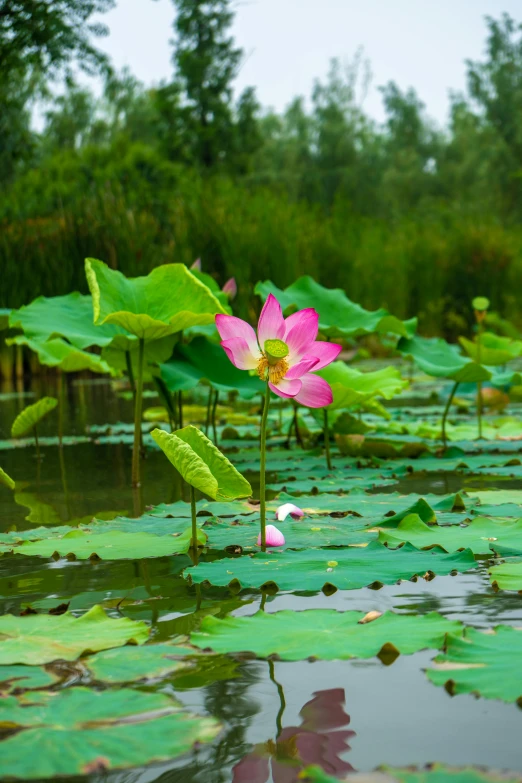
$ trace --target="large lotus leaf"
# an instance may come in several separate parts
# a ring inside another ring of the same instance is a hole
[[[8,487],[9,489],[14,490],[15,488],[15,483],[13,479],[0,467],[0,484]]]
[[[450,344],[441,338],[427,338],[416,336],[411,339],[401,339],[397,347],[400,352],[411,357],[422,371],[431,376],[447,378],[460,382],[473,382],[486,381],[491,378],[491,372],[485,367],[466,357],[460,355],[458,347]]]
[[[386,766],[379,767],[375,773],[366,773],[361,777],[357,775],[353,776],[353,783],[519,783],[520,777],[518,773],[497,773],[471,767],[458,768],[448,767],[439,763],[431,764],[424,769],[409,767],[402,769]],[[303,783],[339,783],[339,779],[331,776],[318,766],[304,768],[298,779]],[[349,782],[351,777],[344,779]]]
[[[507,370],[503,371],[497,371],[499,370],[493,372],[490,381],[491,385],[496,388],[502,389],[513,385],[518,386],[522,385],[522,373],[518,371]]]
[[[385,333],[392,333],[405,337],[411,337],[416,331],[417,319],[402,321],[391,315],[384,309],[369,311],[350,300],[342,289],[329,289],[322,286],[309,276],[304,276],[282,291],[270,281],[259,282],[255,287],[255,291],[264,301],[271,292],[279,301],[284,312],[290,308],[301,309],[313,307],[319,314],[319,328],[322,333],[330,337],[349,337],[376,332]]]
[[[179,356],[178,350],[174,358],[160,366],[161,377],[170,392],[186,391],[194,389],[199,383],[204,373],[189,361]]]
[[[11,430],[11,437],[18,438],[22,437],[34,429],[44,417],[56,407],[58,402],[56,398],[48,397],[43,397],[38,402],[28,406],[17,416],[12,425]]]
[[[190,425],[173,433],[167,433],[162,430],[156,429],[152,431],[151,435],[170,461],[188,483],[215,500],[232,500],[237,498],[248,497],[253,493],[250,484],[236,469],[218,448],[196,427]]]
[[[53,536],[45,539],[33,541],[24,541],[18,544],[14,543],[0,544],[0,552],[11,552],[27,556],[54,557],[58,556],[81,560],[90,559],[117,560],[161,557],[187,552],[190,546],[191,532],[188,528],[183,534],[176,536],[159,536],[144,532],[123,532],[116,530],[105,532],[91,532],[75,529],[59,538]]]
[[[256,395],[264,392],[265,386],[257,376],[252,376],[248,373],[233,366],[220,345],[213,343],[201,336],[194,339],[188,344],[179,347],[179,356],[184,359],[201,373],[200,377],[207,380],[216,390],[226,392],[237,390],[242,397],[249,399]]]
[[[9,614],[0,617],[0,664],[19,664],[40,665],[59,659],[72,660],[89,651],[97,651],[129,644],[141,644],[148,639],[149,630],[144,622],[136,622],[127,618],[110,619],[100,606],[94,606],[85,614],[78,618],[67,612],[62,615],[30,615],[18,617]]]
[[[80,349],[96,345],[101,347],[109,345],[116,336],[125,334],[121,328],[112,324],[106,324],[102,326],[95,326],[93,319],[93,305],[91,296],[74,292],[63,296],[49,297],[40,296],[29,304],[11,312],[9,323],[10,327],[22,329],[26,337],[30,338],[40,343],[56,337],[65,337],[69,343]]]
[[[469,356],[475,361],[479,361],[479,352],[480,354],[480,363],[489,367],[497,366],[506,364],[513,359],[522,355],[522,341],[518,340],[512,340],[509,338],[486,332],[480,336],[480,352],[478,343],[469,340],[464,337],[460,337],[459,341]]]
[[[520,673],[520,662],[522,658],[522,630],[500,625],[495,628],[493,633],[485,633],[472,628],[466,628],[462,639],[451,634],[446,641],[445,654],[434,659],[435,668],[426,670],[429,679],[437,685],[444,685],[452,694],[465,693],[476,693],[486,698],[500,699],[506,702],[518,702],[522,707],[522,679]]]
[[[448,633],[460,633],[462,626],[458,621],[450,621],[435,612],[425,615],[398,615],[388,611],[371,622],[360,624],[365,616],[364,612],[350,611],[340,612],[328,609],[312,609],[298,612],[288,610],[271,613],[259,612],[252,616],[216,618],[211,616],[204,618],[199,631],[190,635],[190,641],[198,647],[222,653],[249,651],[262,658],[276,654],[281,660],[296,661],[312,657],[324,660],[359,658],[370,658],[379,654],[384,648],[403,654],[410,654],[427,648],[440,649]]]
[[[148,693],[131,689],[96,691],[82,687],[75,687],[56,692],[43,692],[36,694],[23,710],[22,730],[2,741],[2,774],[8,778],[39,779],[81,775],[112,769],[120,769],[139,766],[156,761],[168,761],[190,750],[195,743],[207,742],[215,737],[220,727],[214,719],[200,717],[181,711],[169,696],[159,693]],[[6,720],[12,714],[18,720],[21,712],[11,702],[5,709]]]
[[[6,330],[9,326],[9,321],[12,310],[9,308],[0,308],[0,331]]]
[[[324,550],[287,551],[280,553],[258,553],[254,555],[203,563],[184,571],[184,575],[196,583],[207,581],[216,586],[226,586],[233,582],[244,588],[250,587],[259,588],[273,583],[281,590],[320,591],[324,586],[342,589],[354,589],[376,583],[391,584],[400,579],[410,579],[418,575],[447,574],[454,570],[465,571],[475,567],[475,560],[470,550],[450,555],[435,550],[421,551],[407,544],[397,551],[388,549],[378,542],[372,542],[366,547],[351,547],[346,549]]]
[[[20,335],[8,340],[9,344],[23,345],[29,347],[38,357],[40,363],[47,366],[60,368],[63,372],[77,372],[86,370],[102,374],[109,373],[113,375],[118,374],[101,357],[96,354],[81,350],[72,345],[62,338],[56,338],[45,341],[35,340],[24,335]]]
[[[23,689],[42,688],[47,687],[56,683],[57,677],[42,667],[25,665],[13,664],[15,665],[0,666],[0,694],[13,689]],[[0,727],[3,721],[0,716]]]
[[[83,661],[95,680],[111,683],[124,683],[144,679],[149,679],[162,677],[174,671],[188,666],[187,662],[180,660],[178,656],[190,654],[194,655],[195,651],[164,643],[138,647],[134,646],[127,646],[122,649],[112,649],[101,652]]]
[[[506,546],[518,553],[522,553],[522,518],[515,522],[487,517],[477,517],[470,520],[468,526],[456,525],[446,526],[426,525],[417,514],[410,514],[402,520],[394,530],[380,531],[378,540],[392,547],[400,546],[403,542],[408,542],[420,549],[427,549],[437,546],[448,552],[454,552],[460,549],[469,548],[475,554],[487,554],[498,545]]]
[[[509,590],[522,592],[522,559],[518,558],[512,558],[499,565],[489,568],[488,571],[493,587],[503,590]]]
[[[182,330],[193,325],[214,323],[216,313],[225,313],[224,308],[208,288],[204,285],[182,264],[169,264],[157,267],[145,277],[127,278],[121,272],[111,269],[103,262],[93,259],[86,259],[86,276],[93,299],[94,323],[99,324],[112,323],[121,326],[129,332],[148,341],[158,339]]]
[[[333,394],[333,402],[329,409],[347,408],[374,397],[382,397],[388,400],[403,391],[408,385],[408,381],[402,380],[400,373],[396,368],[390,367],[373,372],[364,373],[349,367],[343,361],[337,361],[317,373],[330,384]]]

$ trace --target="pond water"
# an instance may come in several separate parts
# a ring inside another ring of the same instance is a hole
[[[435,655],[431,650],[399,656],[392,662],[379,660],[278,662],[224,658],[190,678],[168,677],[145,687],[172,694],[195,713],[212,715],[224,725],[217,739],[174,761],[123,772],[102,773],[103,780],[219,783],[233,780],[233,768],[258,745],[297,732],[312,702],[321,706],[314,730],[306,741],[310,760],[327,768],[334,753],[336,771],[371,771],[380,764],[400,766],[441,762],[456,766],[479,765],[522,772],[522,711],[517,705],[465,695],[452,696],[442,687],[435,687],[423,673]],[[19,614],[27,605],[40,612],[65,602],[80,613],[98,602],[112,615],[148,621],[152,627],[154,641],[171,639],[196,629],[203,616],[248,615],[257,612],[263,600],[265,612],[319,608],[428,613],[434,611],[478,628],[490,628],[501,623],[522,627],[522,596],[513,592],[493,592],[484,563],[472,573],[402,582],[377,589],[338,590],[335,594],[282,592],[264,597],[258,590],[242,590],[238,595],[225,588],[191,586],[179,574],[189,561],[187,555],[138,561],[55,561],[34,557],[0,557],[0,600],[2,613]],[[81,442],[64,446],[62,462],[57,445],[43,446],[39,477],[33,447],[2,449],[1,466],[18,481],[16,493],[1,493],[0,531],[29,529],[38,525],[73,524],[99,514],[131,516],[147,506],[183,498],[183,488],[160,451],[150,451],[143,464],[143,488],[139,498],[130,490],[131,442],[120,443]],[[80,439],[87,425],[114,425],[132,420],[131,402],[119,398],[107,384],[82,382],[68,385],[65,432]],[[467,488],[522,488],[520,480],[446,472],[400,478],[399,483],[374,490],[384,492],[449,494]],[[291,763],[291,741],[287,755],[281,742],[280,763],[255,760],[236,769],[237,783],[290,783],[299,778]],[[2,396],[0,403],[0,439],[8,439],[13,416],[32,399],[16,391]],[[53,388],[24,389],[37,397]],[[47,434],[55,435],[49,423]]]

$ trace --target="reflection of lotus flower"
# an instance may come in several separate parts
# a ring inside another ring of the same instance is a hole
[[[265,783],[269,780],[271,770],[273,783],[297,783],[300,771],[311,764],[317,765],[329,774],[339,774],[353,771],[353,767],[339,757],[350,748],[346,742],[355,734],[352,730],[337,731],[351,720],[344,710],[345,689],[332,689],[315,693],[314,698],[305,704],[300,713],[302,719],[301,726],[284,728],[275,743],[271,740],[264,744],[258,745],[234,767],[233,783]]]
[[[229,299],[235,298],[237,291],[237,285],[235,280],[232,276],[225,284],[221,290],[228,295]]]
[[[313,308],[304,309],[291,315],[285,320],[282,315],[281,306],[273,295],[269,295],[263,307],[258,323],[257,334],[249,324],[236,317],[220,314],[216,316],[216,325],[222,340],[221,344],[233,364],[240,369],[248,370],[256,369],[262,381],[268,379],[270,389],[282,398],[293,398],[304,406],[318,408],[331,404],[333,398],[329,383],[312,372],[323,368],[336,359],[341,349],[340,345],[317,341],[319,315]]]
[[[201,271],[201,267],[202,267],[200,258],[199,258],[195,260],[191,266],[191,269],[194,269],[198,271]]]
[[[293,519],[297,519],[301,518],[305,515],[303,510],[291,503],[287,503],[278,507],[275,514],[278,521],[284,521],[289,514]]]
[[[285,545],[285,539],[283,534],[273,525],[266,525],[266,545],[272,547],[276,547]],[[257,545],[260,546],[261,544],[261,535],[259,535],[257,541]]]

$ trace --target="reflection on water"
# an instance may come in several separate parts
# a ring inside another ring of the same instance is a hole
[[[317,763],[330,773],[342,775],[352,769],[370,770],[380,763],[401,765],[422,764],[435,760],[455,765],[479,764],[522,770],[519,742],[522,713],[516,706],[465,696],[452,697],[429,682],[423,672],[434,655],[428,651],[400,657],[387,667],[377,659],[365,661],[277,663],[220,656],[199,663],[195,668],[145,686],[172,694],[191,710],[216,717],[224,727],[213,744],[194,749],[182,759],[122,773],[109,773],[103,778],[114,783],[231,783],[294,783],[303,764]],[[250,615],[260,609],[261,594],[254,590],[233,594],[226,588],[210,588],[200,592],[180,576],[190,559],[183,555],[143,561],[57,562],[8,555],[0,557],[0,612],[18,614],[28,605],[43,613],[64,602],[80,612],[99,602],[113,617],[122,616],[150,623],[153,640],[182,639],[199,627],[203,616]],[[88,522],[93,515],[132,514],[136,506],[172,502],[183,496],[181,481],[160,452],[149,452],[143,468],[144,479],[142,495],[137,501],[130,490],[131,444],[85,442],[63,448],[63,461],[56,446],[43,446],[39,482],[32,447],[2,450],[1,465],[18,480],[16,493],[3,492],[0,507],[0,530]],[[522,595],[492,591],[485,562],[473,573],[388,585],[379,590],[364,589],[306,596],[281,593],[264,598],[264,611],[325,608],[427,613],[433,611],[484,629],[503,622],[522,627]],[[131,402],[119,399],[104,382],[69,386],[65,432],[83,436],[87,423],[102,425],[132,420]],[[400,484],[377,491],[450,493],[469,487],[521,487],[519,480],[437,473],[400,478]],[[16,396],[0,401],[0,439],[8,437],[11,422],[28,399]],[[42,435],[54,435],[51,420]],[[37,389],[37,394],[54,393],[52,388]]]

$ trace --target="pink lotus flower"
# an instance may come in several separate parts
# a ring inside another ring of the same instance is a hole
[[[229,299],[235,298],[237,291],[237,285],[235,280],[232,276],[225,284],[221,290],[228,295]]]
[[[293,519],[299,519],[305,516],[304,511],[295,505],[291,503],[287,503],[278,507],[275,514],[278,521],[284,521],[289,514]]]
[[[283,534],[273,525],[266,525],[266,545],[272,547],[277,547],[285,545],[285,539]],[[257,541],[257,545],[261,547],[261,535],[259,535]]]
[[[216,325],[222,340],[221,344],[233,364],[240,369],[249,370],[256,369],[260,378],[268,381],[270,390],[282,398],[293,398],[305,407],[318,408],[331,404],[333,397],[329,383],[312,372],[323,368],[335,360],[342,347],[333,343],[317,341],[319,316],[315,309],[309,308],[297,312],[284,319],[280,305],[275,297],[270,293],[263,307],[258,323],[257,334],[249,324],[237,317],[220,314],[216,315]]]

